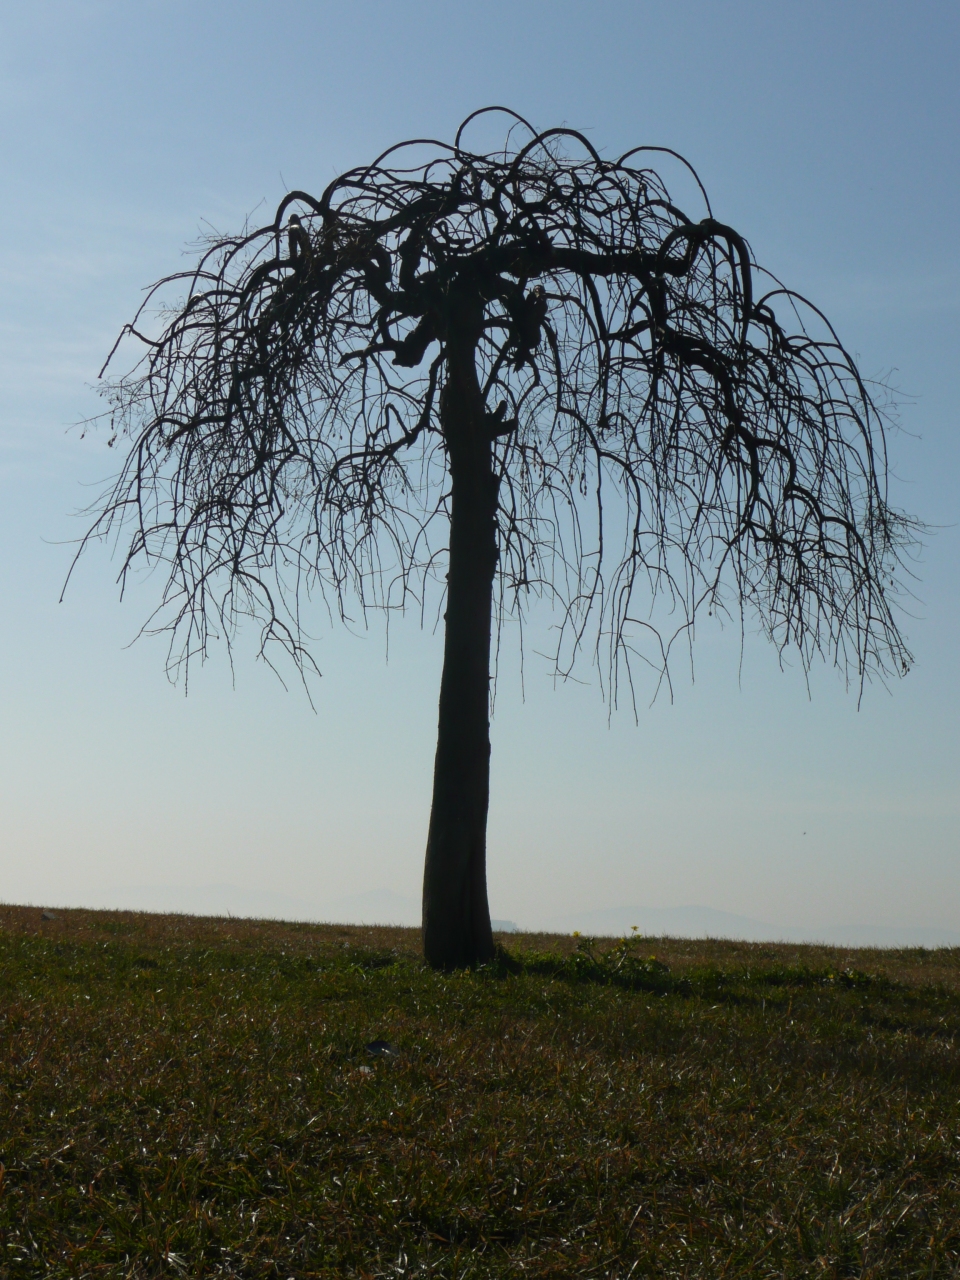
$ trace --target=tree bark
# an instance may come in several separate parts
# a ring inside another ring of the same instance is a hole
[[[492,958],[494,952],[486,885],[486,833],[490,768],[489,697],[493,586],[498,557],[496,531],[498,480],[493,471],[492,440],[474,365],[473,343],[466,350],[448,354],[448,379],[441,401],[441,424],[446,439],[451,483],[450,539],[443,669],[440,689],[438,737],[423,889],[423,941],[425,960],[435,968],[450,969],[474,966]]]

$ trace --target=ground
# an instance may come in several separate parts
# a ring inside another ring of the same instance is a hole
[[[497,963],[475,973],[441,975],[421,966],[416,931],[114,913],[1,907],[0,923],[0,1275],[14,1277],[502,1277],[915,1277],[960,1275],[960,951],[864,951],[644,938],[622,942],[511,934]]]

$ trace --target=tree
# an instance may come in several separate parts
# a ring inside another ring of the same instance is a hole
[[[334,180],[319,198],[293,190],[266,227],[209,242],[195,267],[156,284],[125,335],[145,347],[132,371],[107,383],[114,433],[130,441],[123,468],[98,507],[88,539],[131,530],[120,579],[138,564],[163,565],[167,582],[153,626],[170,631],[172,662],[187,661],[249,616],[261,621],[261,654],[276,641],[302,668],[311,662],[300,617],[305,595],[318,592],[344,617],[349,607],[403,608],[445,574],[445,634],[437,748],[423,892],[423,939],[427,961],[446,968],[482,963],[494,954],[485,881],[491,642],[494,622],[545,594],[560,611],[557,663],[564,672],[586,645],[606,652],[612,697],[649,634],[664,665],[669,647],[651,621],[650,600],[665,599],[688,631],[701,610],[751,610],[780,649],[794,648],[805,668],[818,653],[859,678],[907,670],[910,660],[895,618],[899,571],[915,527],[887,503],[883,419],[861,375],[821,314],[759,270],[743,237],[710,213],[695,221],[675,206],[642,147],[610,162],[573,130],[535,131],[517,116],[503,153],[473,154],[463,143],[409,142]],[[145,333],[160,292],[173,286],[186,293]]]

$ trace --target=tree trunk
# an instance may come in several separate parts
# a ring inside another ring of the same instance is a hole
[[[459,358],[448,356],[448,382],[441,401],[441,422],[446,440],[451,482],[450,538],[443,670],[440,691],[438,738],[423,890],[423,945],[426,960],[435,968],[448,969],[473,966],[491,959],[494,953],[486,885],[486,832],[490,766],[489,699],[492,593],[497,562],[496,523],[498,481],[492,470],[492,441],[474,366],[472,347]]]

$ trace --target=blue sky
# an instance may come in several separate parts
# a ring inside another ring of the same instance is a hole
[[[84,507],[114,463],[97,434],[69,428],[98,408],[91,386],[106,353],[149,282],[179,265],[199,235],[269,213],[287,187],[319,190],[337,173],[409,135],[451,138],[461,118],[480,105],[502,101],[542,126],[572,124],[609,155],[641,142],[675,148],[696,164],[718,216],[742,229],[763,263],[826,310],[868,375],[890,377],[901,390],[902,431],[892,440],[896,500],[931,525],[907,632],[918,663],[909,678],[857,701],[832,671],[783,671],[760,640],[720,631],[699,633],[693,680],[677,671],[674,698],[609,718],[596,684],[555,687],[546,664],[528,654],[522,699],[515,646],[508,636],[493,729],[490,883],[493,913],[531,924],[626,903],[665,907],[693,902],[786,925],[885,924],[960,930],[958,571],[960,203],[957,156],[960,11],[952,2],[652,3],[323,3],[154,0],[16,4],[0,3],[0,523],[3,626],[0,645],[0,897],[8,901],[138,904],[161,891],[187,908],[224,884],[247,902],[302,901],[312,909],[376,889],[416,898],[427,822],[440,655],[438,638],[410,618],[385,636],[326,629],[318,636],[315,709],[240,651],[233,678],[221,653],[194,678],[188,698],[165,679],[162,647],[149,639],[130,646],[157,589],[145,580],[120,604],[107,551],[87,556],[61,605],[57,602]]]

